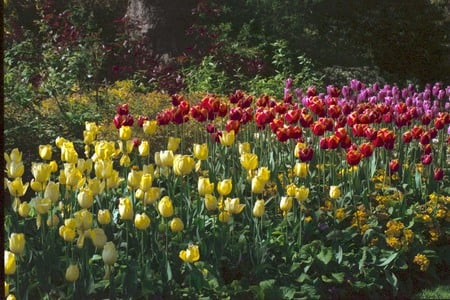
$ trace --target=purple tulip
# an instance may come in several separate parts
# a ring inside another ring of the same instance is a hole
[[[293,79],[291,78],[287,78],[289,79],[286,79],[285,83],[285,87],[288,89],[291,89],[293,85]]]

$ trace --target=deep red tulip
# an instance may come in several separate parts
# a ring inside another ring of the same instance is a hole
[[[328,137],[322,137],[319,142],[319,145],[320,149],[327,150],[328,148]]]
[[[116,110],[117,114],[122,115],[128,115],[129,113],[129,107],[128,103],[123,104],[119,103],[116,108]]]
[[[285,119],[287,123],[292,124],[297,123],[299,121],[300,117],[300,110],[298,109],[291,109],[293,110],[289,110],[285,115]]]
[[[316,88],[315,86],[312,86],[308,87],[308,88],[306,93],[308,97],[311,97],[316,96],[317,90],[316,92]]]
[[[434,180],[439,181],[443,179],[444,175],[443,169],[441,168],[435,168],[433,174],[434,172]]]
[[[351,146],[352,142],[351,138],[348,135],[346,136],[341,139],[340,140],[340,144],[343,149],[347,149]]]
[[[338,148],[339,145],[341,140],[337,135],[331,135],[327,140],[327,145],[328,149],[334,149]],[[341,138],[346,138],[347,137],[346,135]]]
[[[421,120],[422,124],[426,126],[427,125],[429,125],[432,119],[431,115],[429,114],[424,114],[423,116],[422,114]]]
[[[431,144],[427,144],[423,146],[422,149],[423,154],[431,154],[432,152],[432,148]]]
[[[423,128],[420,126],[415,125],[412,129],[411,131],[413,138],[418,140],[421,136],[423,132]]]
[[[359,164],[360,161],[362,157],[362,154],[357,150],[352,149],[348,151],[347,150],[346,157],[347,163],[352,166]]]
[[[368,142],[361,144],[359,148],[360,152],[362,153],[363,157],[370,157],[373,153],[374,149],[374,145],[372,143]]]
[[[236,120],[227,120],[225,127],[225,129],[228,133],[229,132],[234,129],[235,133],[238,133],[240,126],[240,121]]]
[[[289,138],[288,132],[286,127],[278,127],[275,133],[277,137],[278,141],[282,142],[286,142]]]
[[[421,161],[423,165],[427,165],[431,164],[432,160],[432,155],[430,154],[425,154],[421,156]]]
[[[229,113],[229,119],[231,120],[235,120],[240,121],[242,117],[243,112],[242,108],[238,107],[232,107]]]
[[[313,149],[310,147],[306,147],[299,150],[299,157],[302,162],[304,162],[311,161],[314,153]]]
[[[141,143],[141,140],[137,138],[133,138],[132,140],[133,146],[134,148],[138,148]]]
[[[314,121],[312,115],[306,113],[302,113],[300,116],[300,123],[302,127],[306,128],[310,127],[313,123]]]
[[[392,174],[398,171],[400,166],[399,161],[396,159],[389,161],[389,169],[391,173]]]
[[[328,108],[327,112],[328,116],[335,119],[339,117],[342,113],[342,110],[340,106],[336,105],[330,105]]]
[[[318,121],[317,121],[312,124],[311,129],[314,135],[318,136],[322,136],[324,133],[326,128],[324,124],[322,122]]]
[[[425,145],[429,144],[431,141],[431,135],[427,130],[425,133],[424,131],[420,137],[420,144]]]
[[[282,119],[276,118],[274,119],[270,122],[270,126],[273,133],[275,133],[279,130],[278,129],[283,127],[284,125],[284,121]]]
[[[412,140],[412,136],[413,138],[411,131],[407,131],[402,134],[402,142],[405,143],[410,143]]]

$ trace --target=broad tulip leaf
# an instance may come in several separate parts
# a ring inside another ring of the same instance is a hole
[[[317,254],[317,258],[321,261],[326,265],[331,261],[332,257],[332,252],[330,248],[322,247],[322,248],[318,255]]]

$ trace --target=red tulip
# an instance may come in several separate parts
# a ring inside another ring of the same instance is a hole
[[[322,137],[319,142],[319,145],[320,149],[327,150],[328,148],[328,138],[326,137]]]
[[[397,172],[399,169],[400,165],[398,160],[396,159],[389,161],[389,169],[391,173],[391,174]]]
[[[412,136],[413,138],[411,131],[407,131],[402,134],[402,139],[403,143],[410,143],[412,140]]]
[[[298,109],[291,109],[293,110],[289,110],[285,115],[286,122],[290,123],[288,124],[293,124],[298,122],[300,118],[300,110]]]
[[[347,163],[352,166],[359,164],[360,161],[362,157],[362,154],[357,150],[352,149],[348,151],[347,150],[346,157]]]
[[[329,149],[334,149],[338,148],[341,139],[336,135],[331,135],[327,140],[327,145]],[[348,136],[344,136],[341,138],[345,138]]]
[[[372,143],[368,142],[361,144],[359,148],[360,152],[362,153],[363,157],[370,157],[373,153],[374,149],[374,145]]]
[[[313,149],[310,147],[306,147],[299,150],[299,157],[302,162],[304,162],[311,161],[314,153]]]
[[[432,155],[430,154],[425,154],[421,156],[421,161],[423,165],[427,165],[431,164],[432,160]]]
[[[324,124],[322,122],[318,121],[317,121],[312,124],[311,129],[314,135],[318,136],[322,136],[324,133],[326,128]]]
[[[443,179],[444,175],[443,169],[441,168],[435,168],[434,171],[434,180],[439,181]]]

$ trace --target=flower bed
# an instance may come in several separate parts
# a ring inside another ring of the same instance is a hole
[[[292,91],[292,82],[287,80],[283,100],[278,100],[262,94],[259,98],[237,91],[225,99],[207,94],[199,103],[191,103],[181,95],[172,95],[172,106],[153,116],[133,116],[127,104],[119,104],[113,120],[118,141],[98,140],[100,128],[94,123],[87,122],[84,134],[84,153],[75,149],[73,142],[60,137],[51,145],[40,145],[39,150],[41,161],[33,163],[31,170],[34,178],[31,182],[23,182],[24,167],[19,149],[5,154],[6,170],[5,186],[12,197],[6,209],[4,233],[9,240],[5,252],[5,288],[20,299],[48,298],[190,298],[203,296],[213,298],[314,298],[392,296],[410,296],[418,286],[424,286],[446,274],[448,269],[449,203],[450,199],[448,154],[450,114],[449,90],[437,84],[417,92],[413,86],[401,89],[396,86],[368,86],[356,80],[341,88],[329,86],[325,93],[318,93],[314,87]],[[152,151],[154,137],[170,133],[165,150]],[[35,192],[30,202],[22,199],[28,188]]]

